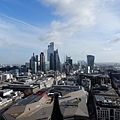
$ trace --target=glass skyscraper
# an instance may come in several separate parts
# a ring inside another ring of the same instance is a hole
[[[58,49],[54,51],[54,70],[60,70],[60,60],[58,52]]]
[[[47,61],[50,61],[50,55],[52,54],[54,57],[54,42],[52,42],[48,45],[47,54]]]
[[[88,69],[88,73],[93,73],[94,61],[95,57],[92,55],[87,55],[87,63]]]

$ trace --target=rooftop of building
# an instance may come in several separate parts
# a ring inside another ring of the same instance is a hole
[[[104,78],[108,78],[110,77],[106,74],[96,74],[92,73],[94,74],[82,74],[82,76],[91,77],[97,77]]]
[[[98,95],[94,95],[95,100],[97,105],[103,107],[108,107],[112,108],[110,107],[115,108],[113,107],[117,108],[120,108],[120,97],[115,96],[117,97],[114,96],[106,96]]]
[[[86,96],[87,97],[85,93],[81,90],[70,92],[62,90],[60,90],[57,92],[61,92],[63,96],[64,97],[59,98],[60,109],[64,117],[72,116],[76,115],[78,116],[82,116],[89,117],[89,116],[86,104],[86,98],[87,100]],[[34,119],[37,115],[38,119],[46,119],[44,118],[48,119],[51,115],[52,114],[53,102],[49,102],[51,101],[51,98],[48,98],[45,105],[40,109],[38,111],[31,115],[31,118]],[[24,118],[23,120],[25,120]]]
[[[111,84],[100,84],[102,85],[97,85],[93,88],[92,89],[92,93],[95,95],[101,95],[114,96],[118,96],[115,90],[112,88]]]
[[[4,93],[9,92],[14,90],[8,89],[2,89],[4,90],[0,90],[0,94],[2,91]]]
[[[84,89],[80,89],[75,91],[73,90],[74,91],[60,90],[52,89],[52,90],[50,89],[49,93],[57,92],[62,94],[59,95],[63,94],[62,95],[59,99],[60,108],[62,113],[64,117],[77,116],[81,116],[86,117],[88,118],[89,116],[86,104],[87,100],[87,96],[88,94]],[[26,120],[26,115],[29,120],[36,120],[41,119],[48,120],[48,119],[51,115],[53,107],[53,100],[51,96],[47,96],[46,99],[47,100],[43,102],[45,102],[42,107],[38,107],[38,109],[34,111],[26,113],[27,114],[20,114],[19,118],[17,115],[16,120],[17,120],[17,116],[20,120]],[[11,114],[11,113],[14,114],[15,108],[13,107],[7,111],[6,110],[5,116],[7,116]],[[18,109],[21,109],[22,106],[22,109],[25,109],[27,106],[29,109],[29,104],[28,104],[25,106],[26,105],[18,106]],[[23,110],[18,112],[20,112],[20,113],[25,110]],[[12,119],[10,120],[15,120],[13,119]],[[34,102],[33,104],[35,104]],[[14,112],[13,110],[14,108]]]
[[[120,83],[120,79],[118,79],[114,77],[113,76],[114,79],[112,80],[116,83]]]

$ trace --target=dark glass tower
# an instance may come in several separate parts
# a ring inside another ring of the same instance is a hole
[[[92,55],[87,55],[87,63],[88,69],[88,73],[93,73],[94,63],[94,59],[96,58]]]
[[[50,70],[54,70],[54,56],[51,52],[50,57]]]
[[[40,57],[40,69],[41,71],[45,71],[45,56],[43,52],[41,52]]]
[[[60,60],[58,52],[58,49],[54,51],[54,70],[60,70]]]

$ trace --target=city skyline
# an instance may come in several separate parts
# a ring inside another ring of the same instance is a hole
[[[54,42],[56,47],[55,49],[59,49],[59,53],[61,61],[64,62],[64,57],[67,55],[72,57],[74,62],[81,60],[87,60],[86,55],[94,55],[96,59],[95,58],[95,62],[115,62],[119,63],[120,59],[119,55],[120,51],[119,47],[120,47],[119,43],[120,39],[120,24],[119,22],[120,18],[119,14],[119,10],[120,0],[83,0],[85,1],[79,0],[29,0],[29,2],[24,0],[1,0],[0,5],[0,57],[1,55],[0,63],[7,64],[18,64],[18,63],[22,64],[28,61],[33,52],[36,54],[38,54],[43,51],[46,57],[47,51],[47,47],[50,42]]]

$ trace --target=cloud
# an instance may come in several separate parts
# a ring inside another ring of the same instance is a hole
[[[6,38],[0,38],[0,48],[2,48],[6,46],[7,44]]]
[[[120,42],[120,33],[115,34],[113,35],[113,39],[109,40],[108,43],[110,45],[114,45],[112,44],[116,45],[114,44]]]
[[[102,51],[109,52],[113,51],[112,50],[111,48],[103,48]]]
[[[59,16],[60,18],[59,20],[55,20],[51,22],[51,26],[49,31],[45,34],[43,38],[48,40],[49,41],[59,41],[62,39],[67,39],[69,38],[78,32],[82,30],[83,30],[87,29],[96,25],[98,25],[97,23],[99,20],[99,15],[102,13],[104,15],[103,17],[105,17],[106,14],[104,14],[104,11],[103,11],[100,13],[99,11],[102,8],[100,7],[105,8],[104,6],[107,4],[112,4],[113,0],[38,0],[41,2],[45,5],[48,6],[53,6],[54,10],[53,8],[52,14],[56,16]],[[107,25],[107,28],[109,25],[112,26],[109,24],[107,24]],[[112,16],[113,15],[109,16],[108,17],[108,18]],[[101,23],[104,24],[105,21]],[[112,21],[108,22],[110,23]],[[98,14],[96,13],[99,12]],[[100,15],[101,16],[102,19],[102,16]],[[97,18],[98,20],[96,20]],[[107,20],[109,19],[105,19]],[[107,22],[106,20],[106,24]],[[102,29],[101,27],[100,29]]]
[[[39,37],[42,32],[41,32],[42,30],[40,28],[36,27],[24,22],[10,17],[5,15],[1,15],[0,13],[0,36],[3,38],[4,38],[4,39],[2,39],[1,38],[1,43],[2,41],[3,43],[5,38],[6,39],[8,43],[8,45],[14,44],[18,45],[17,44],[20,46],[21,44],[21,46],[30,47],[30,48],[36,46],[38,46],[38,43],[40,43]]]
[[[44,28],[42,28],[36,27],[24,22],[10,17],[5,15],[0,15],[0,47],[1,51],[0,53],[2,58],[2,56],[7,60],[1,60],[0,62],[3,63],[23,63],[23,61],[25,61],[29,60],[30,56],[30,54],[24,54],[27,53],[34,53],[32,52],[38,53],[43,50],[45,49],[44,41],[40,41],[42,40],[40,39],[39,38],[42,33],[42,29],[44,32]],[[10,56],[14,56],[16,57],[14,58],[12,57],[8,59],[6,55],[6,58],[4,54],[9,54]],[[15,58],[16,58],[20,58],[21,59],[16,59]],[[20,57],[21,56],[23,58],[21,58]],[[20,56],[18,55],[20,54]]]
[[[109,44],[112,44],[120,42],[120,37],[118,38],[117,38],[113,40],[109,41]]]
[[[96,0],[89,1],[87,0],[82,1],[80,0],[48,0],[39,0],[41,1],[46,5],[50,5],[55,7],[55,10],[53,11],[52,12],[53,15],[60,16],[60,20],[55,20],[51,22],[51,27],[50,31],[47,32],[45,38],[49,40],[50,41],[58,41],[64,38],[70,37],[71,36],[76,32],[82,29],[83,28],[89,27],[95,24],[95,17],[94,12],[96,5]]]

